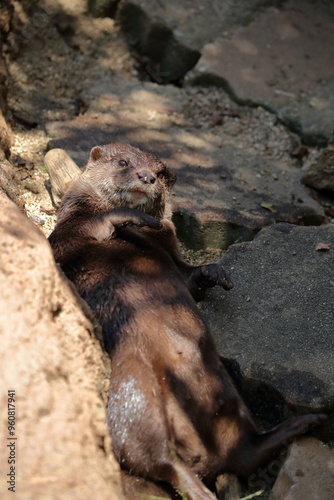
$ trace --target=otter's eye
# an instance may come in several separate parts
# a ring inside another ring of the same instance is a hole
[[[164,173],[163,172],[159,172],[157,175],[158,178],[160,179],[164,179],[165,177]]]
[[[128,162],[125,160],[119,160],[118,163],[119,166],[122,167],[126,167],[128,166]]]

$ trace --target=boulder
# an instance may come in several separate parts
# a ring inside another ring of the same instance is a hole
[[[82,301],[56,267],[48,242],[34,224],[4,195],[0,195],[0,230],[1,234],[0,269],[1,280],[0,319],[1,411],[1,423],[0,428],[2,448],[1,459],[2,483],[0,487],[2,499],[13,498],[13,491],[26,500],[61,498],[65,500],[76,498],[83,500],[97,496],[100,500],[121,499],[118,465],[111,454],[111,444],[106,424],[105,399],[108,382],[109,363],[104,357],[100,344],[95,335],[98,330],[92,323]],[[14,424],[8,427],[8,419]]]
[[[288,408],[292,411],[313,411],[334,412],[334,350],[332,341],[334,318],[333,302],[334,298],[334,281],[332,272],[334,245],[334,226],[330,224],[317,227],[302,227],[285,224],[276,224],[260,231],[253,241],[231,246],[221,260],[222,265],[231,275],[234,287],[229,293],[216,289],[210,291],[201,307],[210,327],[221,355],[230,360],[240,382],[245,384],[245,397],[255,414],[267,414],[272,425],[285,416]],[[332,425],[329,430],[333,439],[334,429]]]
[[[235,29],[226,37],[217,37],[215,41],[205,45],[201,57],[193,71],[186,76],[189,83],[222,85],[238,101],[250,105],[259,104],[276,113],[280,120],[302,136],[305,142],[312,144],[326,145],[334,129],[334,33],[332,29],[334,18],[334,10],[332,5],[319,2],[315,8],[314,3],[301,0],[290,0],[279,10],[265,12],[249,25]]]
[[[203,46],[232,25],[242,24],[250,20],[258,8],[266,4],[275,4],[279,2],[260,0],[252,0],[243,3],[240,9],[240,0],[216,0],[206,3],[201,0],[173,0],[166,2],[157,2],[153,0],[127,0],[120,3],[116,16],[128,38],[129,43],[147,59],[154,72],[162,82],[173,82],[184,76],[196,63],[200,56],[200,52]]]
[[[288,454],[270,495],[268,500],[329,500],[332,498],[334,489],[334,451],[319,441],[313,438],[300,438],[293,443],[289,449]]]

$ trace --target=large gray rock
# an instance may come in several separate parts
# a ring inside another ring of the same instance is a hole
[[[142,84],[135,81],[116,78],[106,83],[101,83],[91,90],[91,106],[88,113],[68,122],[52,122],[47,124],[47,131],[51,137],[49,148],[63,148],[81,168],[87,160],[90,148],[96,145],[114,142],[129,143],[155,154],[164,161],[177,173],[178,181],[175,186],[172,199],[179,236],[188,246],[196,249],[205,247],[226,248],[233,242],[252,239],[263,226],[282,221],[298,224],[322,224],[325,220],[324,211],[320,205],[314,201],[307,188],[300,183],[300,171],[291,163],[257,150],[245,151],[235,146],[226,145],[223,135],[202,129],[187,127],[182,112],[184,99],[180,90],[172,86],[161,86],[151,83]]]
[[[203,0],[172,0],[168,1],[140,0],[127,0],[120,3],[117,15],[131,45],[142,54],[147,57],[152,68],[159,78],[165,82],[175,81],[186,74],[196,63],[200,56],[200,52],[205,43],[211,41],[220,33],[234,24],[238,25],[250,20],[257,8],[266,4],[277,4],[277,1],[253,0],[246,2],[238,0],[215,0],[211,2],[203,2]]]
[[[0,307],[0,325],[1,405],[0,434],[2,446],[0,461],[2,476],[0,487],[0,497],[5,500],[15,497],[13,490],[7,490],[12,485],[19,499],[36,500],[73,499],[90,500],[93,491],[100,500],[116,500],[122,498],[120,491],[119,467],[111,453],[111,441],[106,424],[105,397],[108,386],[109,361],[105,359],[99,342],[95,336],[92,323],[83,312],[83,302],[56,267],[49,244],[40,231],[8,198],[0,194],[0,278],[1,284]],[[15,430],[8,429],[8,416],[15,417]],[[8,399],[8,392],[15,390],[14,401]],[[14,462],[7,463],[11,451]],[[11,473],[13,484],[7,484]],[[13,441],[12,448],[6,446]]]
[[[290,447],[288,454],[268,500],[332,500],[334,488],[334,450],[332,450],[319,441],[313,438],[299,438]]]
[[[334,32],[332,28],[334,20],[334,11],[332,5],[320,2],[316,4],[302,0],[293,0],[284,4],[282,10],[272,11],[258,17],[255,22],[246,27],[240,27],[227,38],[218,38],[204,47],[201,57],[193,71],[187,77],[188,81],[194,83],[213,83],[224,86],[238,101],[248,104],[260,104],[276,113],[283,122],[302,135],[305,141],[324,145],[330,138],[334,128]]]
[[[277,224],[261,231],[253,241],[232,246],[222,258],[222,264],[231,274],[235,287],[228,293],[216,289],[211,291],[201,306],[213,333],[221,355],[237,362],[243,376],[249,381],[249,389],[253,386],[262,387],[264,396],[263,405],[271,390],[271,396],[276,402],[268,412],[282,417],[285,403],[292,408],[334,411],[334,349],[333,342],[334,320],[334,276],[333,272],[334,226],[330,224],[318,227],[301,227],[285,224]]]

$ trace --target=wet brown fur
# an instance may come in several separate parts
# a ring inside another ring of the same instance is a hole
[[[324,420],[324,416],[308,415],[285,422],[268,433],[259,434],[247,410],[220,360],[210,333],[193,299],[200,289],[217,285],[230,289],[231,283],[218,263],[195,267],[185,264],[179,253],[169,203],[169,194],[176,177],[155,157],[126,145],[116,144],[93,148],[86,169],[65,196],[60,209],[56,227],[50,238],[56,260],[94,311],[103,328],[105,346],[112,359],[112,370],[108,416],[115,454],[123,470],[124,490],[128,499],[141,498],[137,492],[176,498],[167,488],[186,493],[189,500],[212,500],[216,497],[203,483],[210,484],[220,471],[228,471],[246,477],[290,439]]]

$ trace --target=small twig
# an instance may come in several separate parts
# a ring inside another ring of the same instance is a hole
[[[240,499],[241,500],[249,500],[255,497],[259,496],[264,493],[264,490],[260,490],[256,492]]]

